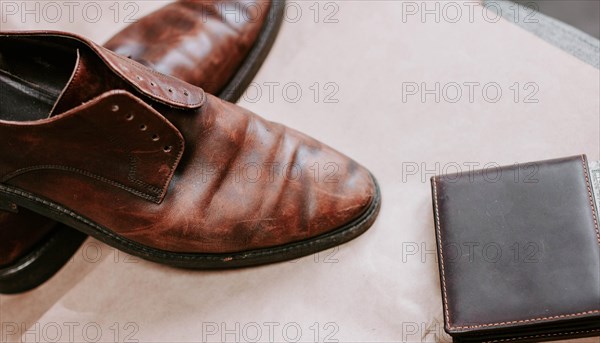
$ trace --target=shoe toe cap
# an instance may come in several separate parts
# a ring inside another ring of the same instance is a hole
[[[331,176],[329,180],[323,179],[316,183],[312,191],[314,193],[313,198],[317,201],[309,206],[313,207],[313,213],[312,220],[310,224],[310,235],[315,236],[343,228],[348,226],[358,219],[371,208],[377,194],[377,187],[374,179],[368,170],[354,161],[349,159],[343,163],[332,165],[335,166],[337,172],[333,173],[333,167],[330,167]]]

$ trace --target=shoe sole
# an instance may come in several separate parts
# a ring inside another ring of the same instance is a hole
[[[27,254],[11,265],[0,268],[0,293],[11,294],[28,291],[42,284],[54,275],[73,255],[85,240],[87,236],[83,233],[68,227],[58,224],[47,239],[34,248]],[[219,98],[231,102],[236,102],[241,96],[261,67],[269,52],[276,38],[283,20],[285,5],[285,0],[274,0],[271,5],[267,19],[256,41],[239,69],[219,94]]]
[[[60,205],[27,192],[8,186],[0,184],[0,198],[21,207],[28,209],[76,229],[126,253],[151,261],[175,267],[197,269],[226,269],[252,266],[278,262],[294,259],[334,247],[351,240],[365,232],[374,222],[378,214],[381,203],[381,195],[379,187],[373,176],[376,192],[368,209],[360,216],[348,224],[322,235],[305,240],[274,247],[241,252],[216,254],[180,253],[166,251],[146,246],[119,236],[108,229]]]

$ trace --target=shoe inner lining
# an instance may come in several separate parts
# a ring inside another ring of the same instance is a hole
[[[77,49],[66,49],[55,43],[46,43],[31,37],[15,37],[5,36],[0,38],[0,93],[0,120],[13,121],[30,121],[48,118],[51,110],[69,81],[75,67],[77,59]]]

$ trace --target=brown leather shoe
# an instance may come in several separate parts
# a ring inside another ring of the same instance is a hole
[[[56,32],[36,33],[1,33],[3,59],[10,62],[6,82],[15,94],[8,94],[9,103],[0,112],[0,135],[5,143],[0,151],[0,198],[7,208],[25,208],[64,223],[131,254],[154,261],[180,267],[201,268],[222,268],[246,266],[291,259],[334,246],[358,236],[373,223],[380,205],[379,189],[370,173],[354,161],[309,137],[281,125],[269,122],[248,111],[207,94],[201,89],[154,71],[102,48],[81,37]],[[32,85],[45,93],[33,92]],[[43,72],[44,80],[34,79]]]
[[[106,43],[105,47],[117,53],[135,60],[158,71],[201,87],[207,92],[234,103],[247,87],[264,61],[273,43],[283,18],[285,1],[281,0],[248,0],[242,1],[220,0],[181,0],[170,4],[130,25]]]
[[[274,40],[283,17],[284,1],[259,0],[255,1],[204,0],[200,1],[179,1],[168,5],[141,19],[116,35],[105,45],[127,56],[203,88],[207,88],[229,101],[235,101],[251,81],[263,62]],[[0,293],[11,293],[22,292],[36,287],[51,277],[70,259],[87,235],[22,208],[19,214],[0,211]]]

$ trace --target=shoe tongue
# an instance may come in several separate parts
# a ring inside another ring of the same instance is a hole
[[[76,62],[71,77],[56,102],[49,116],[51,117],[69,110],[82,104],[112,89],[128,89],[128,85],[122,80],[108,75],[108,68],[103,65],[99,66],[97,62],[97,57],[87,52],[78,49]]]
[[[50,114],[51,117],[69,110],[106,92],[119,89],[128,91],[147,100],[158,102],[175,108],[186,109],[194,109],[202,106],[206,97],[204,91],[200,88],[193,86],[182,81],[155,71],[145,66],[93,44],[88,45],[91,49],[78,49],[77,60],[71,78],[63,90]]]

